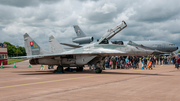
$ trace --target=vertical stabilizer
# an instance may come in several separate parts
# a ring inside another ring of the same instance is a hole
[[[52,53],[60,53],[65,51],[65,50],[56,39],[52,36],[50,36],[49,39],[49,51]]]
[[[24,42],[27,55],[28,56],[34,55],[38,55],[49,54],[50,52],[45,51],[42,49],[40,47],[26,32],[24,35]]]
[[[77,37],[86,37],[86,36],[83,31],[82,31],[78,25],[75,25],[73,26],[75,31],[77,35]]]

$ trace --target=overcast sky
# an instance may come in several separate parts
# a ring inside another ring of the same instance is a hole
[[[122,40],[127,41],[131,40],[134,41],[155,40],[159,40],[168,41],[176,44],[179,48],[180,44],[180,0],[0,0],[0,42],[8,41],[12,44],[17,45],[24,46],[23,34],[28,33],[43,49],[48,50],[49,46],[48,40],[50,35],[53,35],[59,42],[68,43],[72,43],[72,37],[76,37],[73,27],[73,25],[79,25],[84,32],[87,36],[93,36],[96,40],[108,31],[106,30],[113,28],[119,24],[123,20],[125,20],[128,26],[122,31],[112,38],[112,40]]]

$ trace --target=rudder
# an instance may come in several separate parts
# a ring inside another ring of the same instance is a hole
[[[77,35],[77,37],[86,37],[86,36],[83,31],[82,31],[78,25],[75,25],[73,26],[75,31]]]
[[[26,33],[24,35],[24,42],[27,55],[28,56],[34,55],[38,55],[49,54],[49,52],[42,50],[38,44]]]
[[[52,53],[60,53],[66,51],[60,44],[53,36],[50,36],[49,39],[49,51]]]

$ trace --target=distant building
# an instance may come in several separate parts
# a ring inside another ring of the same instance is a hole
[[[8,56],[7,53],[7,46],[4,44],[0,43],[0,64],[3,63],[3,65],[7,65],[7,60]]]

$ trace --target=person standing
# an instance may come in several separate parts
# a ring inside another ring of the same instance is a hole
[[[133,62],[133,69],[134,69],[138,68],[136,67],[137,59],[135,55],[132,60]]]
[[[148,59],[144,58],[144,67],[147,68],[147,60]]]
[[[116,57],[114,56],[112,56],[111,59],[113,67],[114,70],[116,66]]]
[[[156,56],[154,56],[154,64],[156,64]]]
[[[171,57],[167,56],[167,64],[170,64],[170,58]]]
[[[150,60],[152,63],[153,67],[155,67],[153,55],[150,59]]]
[[[175,67],[178,69],[179,69],[180,61],[179,55],[177,58]]]
[[[105,59],[105,67],[108,68],[109,68],[109,58],[107,56]]]
[[[174,55],[172,59],[173,65],[176,63],[175,57]]]
[[[112,60],[110,58],[109,64],[109,68],[112,69]]]
[[[159,64],[159,54],[156,59],[157,65]]]
[[[160,65],[162,65],[162,60],[163,60],[162,56],[160,56]]]

